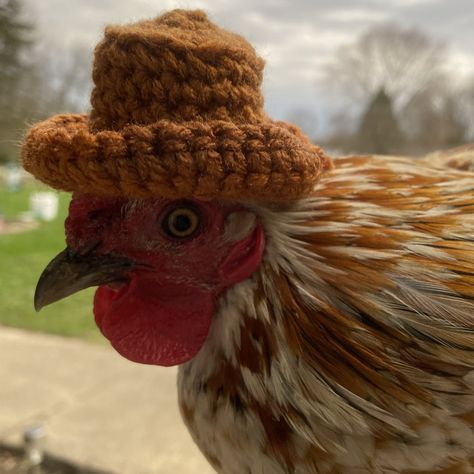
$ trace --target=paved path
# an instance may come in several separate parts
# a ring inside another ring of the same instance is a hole
[[[0,326],[0,443],[20,444],[23,430],[26,426],[41,423],[47,432],[46,448],[52,454],[86,465],[119,474],[210,474],[214,472],[194,445],[181,420],[177,406],[176,385],[176,370],[158,367],[134,364],[122,358],[110,348],[70,339],[47,335],[41,335]]]

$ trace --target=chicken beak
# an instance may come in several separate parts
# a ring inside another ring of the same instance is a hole
[[[34,297],[34,306],[37,311],[48,305],[89,287],[101,285],[119,281],[124,282],[129,281],[128,272],[139,264],[124,257],[109,255],[96,255],[93,250],[83,253],[78,253],[67,247],[52,260],[43,271],[37,284]]]

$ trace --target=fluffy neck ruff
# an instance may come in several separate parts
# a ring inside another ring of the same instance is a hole
[[[385,447],[378,450],[376,473],[384,466],[398,471],[415,467],[432,472],[453,456],[464,460],[474,455],[474,437],[468,426],[474,410],[473,333],[472,317],[474,306],[468,294],[474,273],[470,259],[459,259],[459,251],[474,252],[472,241],[460,241],[458,236],[474,234],[474,208],[465,175],[448,176],[413,164],[407,160],[392,160],[388,169],[360,157],[355,164],[348,160],[316,189],[317,198],[305,200],[288,209],[254,208],[265,226],[268,242],[264,263],[254,278],[234,287],[222,299],[207,342],[195,359],[180,368],[179,384],[182,413],[199,446],[213,463],[219,462],[220,454],[241,452],[240,473],[255,444],[267,452],[265,471],[259,471],[255,459],[249,472],[279,472],[283,464],[288,469],[317,465],[320,473],[323,465],[367,468],[374,465],[374,438]],[[390,460],[394,452],[400,453],[408,445],[412,455]],[[227,433],[228,444],[217,441],[217,433]],[[387,200],[389,185],[399,186]],[[463,438],[453,439],[452,432],[463,433]],[[239,431],[249,442],[237,441]],[[440,196],[448,204],[439,205]],[[333,194],[337,187],[341,198]]]

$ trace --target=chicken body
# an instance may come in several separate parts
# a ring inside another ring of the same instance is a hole
[[[249,206],[265,229],[267,245],[261,266],[251,278],[230,288],[221,298],[206,341],[197,356],[179,367],[179,394],[181,413],[196,443],[217,471],[225,474],[296,473],[473,473],[474,467],[474,173],[437,169],[404,158],[350,157],[337,160],[335,170],[324,176],[311,197],[291,206]]]
[[[87,286],[98,285],[93,310],[99,328],[121,355],[140,363],[180,366],[178,379],[179,401],[183,418],[198,446],[218,472],[225,474],[430,473],[474,473],[474,173],[433,167],[428,163],[393,157],[358,156],[338,159],[334,168],[323,177],[311,197],[292,204],[258,205],[246,202],[152,199],[142,200],[74,194],[66,226],[68,248],[51,262],[39,280],[35,302],[37,309]]]

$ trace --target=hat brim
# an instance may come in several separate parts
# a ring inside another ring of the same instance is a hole
[[[331,167],[330,160],[319,147],[309,142],[296,128],[282,122],[269,121],[256,124],[237,124],[221,121],[175,123],[168,120],[161,120],[148,126],[130,125],[118,131],[91,131],[88,115],[58,115],[31,128],[25,138],[22,154],[24,168],[46,184],[63,191],[136,198],[158,197],[242,200],[255,201],[285,201],[298,199],[309,195],[323,171]]]

